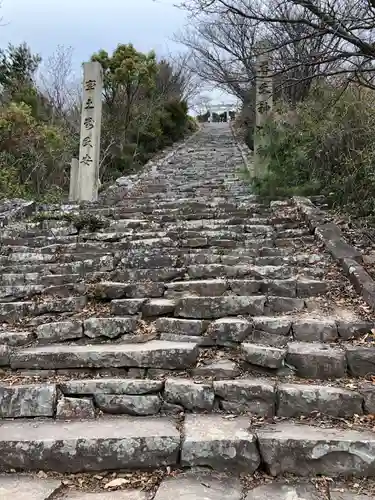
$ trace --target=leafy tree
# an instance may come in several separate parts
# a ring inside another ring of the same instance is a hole
[[[16,87],[23,86],[32,86],[35,73],[41,61],[41,59],[39,55],[32,54],[30,48],[24,43],[16,47],[15,45],[9,44],[6,50],[0,49],[0,83],[4,90],[11,91]]]
[[[148,95],[153,86],[157,69],[155,53],[144,54],[136,50],[132,44],[120,44],[114,51],[112,56],[109,56],[107,52],[102,50],[92,56],[92,61],[97,61],[102,65],[104,76],[104,96],[107,107],[112,111],[116,107],[117,109],[120,101],[125,107],[125,113],[124,120],[125,128],[128,127],[132,114],[135,99],[143,92]]]

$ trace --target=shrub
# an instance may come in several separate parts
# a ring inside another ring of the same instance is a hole
[[[293,113],[285,104],[278,104],[274,113],[264,130],[266,144],[260,153],[269,161],[269,170],[267,176],[261,181],[256,182],[255,187],[260,194],[275,196],[297,194],[309,195],[320,194],[330,195],[334,205],[348,209],[359,215],[366,215],[375,209],[375,146],[374,142],[375,120],[375,93],[369,90],[352,86],[343,91],[327,86],[316,89],[307,100],[299,104]]]
[[[67,181],[67,176],[65,170],[69,156],[68,140],[61,128],[38,121],[32,114],[32,108],[23,102],[11,102],[8,106],[0,107],[0,191],[3,196],[42,196],[50,189],[56,191],[56,186],[63,186]]]

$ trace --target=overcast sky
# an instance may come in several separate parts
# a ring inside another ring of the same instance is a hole
[[[155,50],[158,56],[181,51],[181,47],[172,41],[173,34],[182,29],[187,21],[185,12],[173,6],[181,0],[11,0],[0,0],[2,7],[0,11],[3,25],[0,29],[0,47],[5,47],[9,42],[16,44],[27,42],[33,52],[39,53],[44,58],[53,52],[57,45],[73,46],[74,50],[74,64],[79,75],[81,62],[88,60],[92,53],[102,48],[110,52],[119,43],[133,43],[138,50],[143,51]],[[222,100],[221,94],[215,93],[215,101]]]

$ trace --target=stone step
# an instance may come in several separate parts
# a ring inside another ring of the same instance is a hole
[[[279,255],[265,256],[259,256],[264,252],[277,249],[252,249],[240,250],[240,252],[230,251],[223,253],[212,247],[208,250],[201,250],[191,249],[187,252],[180,250],[176,253],[183,267],[177,268],[173,267],[169,268],[170,272],[177,273],[175,277],[182,276],[186,273],[188,265],[202,265],[219,264],[228,266],[239,265],[271,266],[275,267],[288,265],[293,266],[298,270],[298,266],[316,266],[319,262],[320,266],[324,264],[324,258],[319,256],[306,254],[285,255],[280,248]],[[81,261],[83,253],[74,255],[75,264],[61,264],[31,265],[17,264],[15,273],[14,266],[8,267],[1,267],[0,284],[7,286],[17,286],[25,284],[42,284],[57,275],[71,274],[76,277],[78,274],[71,271],[78,271],[84,275],[90,277],[91,269],[108,268],[105,264],[112,262],[110,258],[102,259],[103,255],[99,255],[99,265],[91,260]],[[164,268],[134,268],[113,271],[112,278],[116,281],[143,281],[150,275],[151,281],[165,281]],[[45,275],[46,270],[55,274]],[[107,252],[103,249],[98,249],[100,253]],[[76,278],[72,278],[68,283],[74,282]]]
[[[43,470],[50,470],[67,473],[86,471],[157,468],[177,464],[180,445],[180,434],[173,423],[168,418],[112,418],[72,422],[58,421],[3,421],[0,426],[0,471],[7,471],[11,469],[36,471]]]
[[[258,435],[260,455],[265,466],[273,476],[285,473],[293,473],[303,476],[321,474],[332,476],[344,475],[373,476],[375,459],[375,432],[344,430],[333,428],[327,429],[306,425],[282,423],[269,427],[249,429],[248,419],[239,417],[233,420],[223,419],[221,415],[188,415],[185,420],[181,457],[182,466],[208,466],[215,469],[245,470],[250,474],[259,467],[259,456],[255,449]],[[330,459],[333,454],[336,460]],[[365,447],[366,453],[362,454]]]
[[[287,297],[256,295],[251,296],[231,295],[217,297],[213,296],[209,297],[185,296],[178,299],[174,310],[175,317],[198,319],[215,319],[230,316],[246,315],[257,316],[265,314],[272,314],[276,312],[304,311],[305,303],[303,299]]]
[[[307,315],[269,316],[255,316],[248,318],[224,317],[216,320],[161,317],[152,322],[153,329],[159,333],[170,333],[180,337],[185,336],[206,336],[215,341],[216,345],[229,346],[237,342],[242,342],[246,339],[252,340],[252,342],[277,347],[277,342],[283,341],[287,342],[292,338],[298,341],[311,342],[332,342],[341,339],[357,338],[364,334],[369,333],[375,326],[374,322],[360,320],[355,318],[345,320],[335,317],[327,317],[323,320]],[[136,305],[132,302],[119,300],[115,303],[120,312],[123,305],[125,312],[127,307]]]
[[[211,473],[207,471],[194,470],[185,472],[175,477],[170,477],[163,480],[155,495],[154,500],[170,500],[174,498],[179,498],[183,500],[224,500],[228,499],[235,500],[241,500],[243,497],[243,489],[240,479],[235,476],[229,476],[225,474]]]
[[[126,368],[177,370],[191,370],[194,375],[218,378],[222,372],[224,378],[238,376],[240,372],[282,377],[294,376],[302,379],[319,380],[339,379],[350,376],[356,378],[369,378],[375,359],[375,348],[372,343],[365,347],[361,345],[294,341],[290,335],[290,321],[262,326],[271,330],[279,329],[279,334],[256,330],[252,322],[239,318],[223,318],[210,324],[206,319],[192,321],[185,318],[161,318],[149,326],[136,323],[135,318],[125,318],[93,318],[83,321],[65,321],[40,325],[35,331],[0,331],[0,366],[20,370],[48,370],[66,370],[83,369],[104,370]],[[228,356],[236,360],[238,364],[222,359],[224,367],[212,360],[212,366],[200,362],[197,366],[199,348],[204,360],[206,347],[213,347],[215,353],[219,354],[221,349],[225,348]]]
[[[211,296],[219,296],[227,294],[236,295],[254,295],[258,294],[275,295],[285,297],[310,297],[326,293],[329,287],[329,282],[317,280],[295,279],[266,280],[256,279],[213,279],[202,279],[167,282],[151,281],[131,282],[121,281],[117,282],[103,281],[92,286],[93,293],[97,299],[109,300],[127,298],[139,298],[156,297],[177,298],[186,295]],[[23,289],[28,292],[31,287],[17,287],[14,291],[21,294]],[[163,271],[171,277],[177,277],[177,272]],[[12,287],[6,287],[5,291],[11,296]],[[0,286],[0,301],[3,290]],[[36,292],[40,292],[39,286]]]
[[[46,299],[39,302],[30,301],[0,302],[0,321],[6,323],[12,323],[27,317],[40,316],[46,314],[55,314],[68,312],[72,313],[82,311],[87,305],[87,296],[77,297],[71,297],[54,299]]]
[[[62,263],[30,264],[32,263],[6,266],[0,266],[0,274],[7,274],[16,272],[17,274],[36,273],[44,273],[49,272],[53,274],[78,274],[83,275],[87,273],[99,271],[100,272],[106,272],[113,271],[115,267],[115,262],[113,256],[109,255],[101,256],[94,259],[80,260],[70,263]]]
[[[245,280],[237,279],[220,279],[175,281],[171,283],[165,283],[166,289],[164,296],[169,297],[177,297],[183,295],[218,296],[228,293],[236,295],[246,295],[263,294],[290,297],[306,297],[318,295],[326,293],[330,285],[326,281],[314,280],[302,280],[293,279],[279,279],[273,280],[249,279]]]
[[[76,345],[58,344],[20,349],[10,352],[10,365],[12,369],[59,369],[82,368],[132,367],[166,369],[185,369],[196,365],[198,353],[197,343],[173,342],[154,340],[141,344],[124,344]]]
[[[141,313],[145,317],[154,317],[174,314],[177,317],[189,319],[216,319],[229,316],[248,315],[254,316],[266,314],[303,311],[305,308],[305,301],[300,298],[278,296],[252,295],[254,296],[243,295],[201,296],[191,295],[185,295],[181,297],[167,299],[167,298],[143,299],[145,298],[111,300],[111,312],[115,315],[124,315]]]
[[[231,380],[200,380],[188,378],[168,376],[164,379],[99,378],[83,379],[73,379],[57,382],[13,384],[0,383],[0,419],[35,418],[50,418],[74,420],[95,418],[99,412],[106,414],[118,414],[136,416],[147,416],[170,413],[211,412],[228,412],[235,415],[246,414],[258,417],[267,417],[297,418],[320,416],[338,418],[352,418],[373,412],[375,397],[375,389],[370,383],[362,382],[357,385],[357,390],[350,390],[338,386],[279,382],[272,379],[248,377]]]
[[[280,422],[271,426],[266,425],[250,428],[246,417],[229,418],[225,415],[202,415],[192,414],[186,416],[183,428],[183,438],[181,443],[180,433],[168,418],[142,417],[103,417],[97,420],[67,421],[8,420],[0,424],[0,470],[4,472],[11,469],[36,471],[49,470],[66,473],[103,470],[159,468],[164,466],[209,467],[215,470],[253,473],[262,465],[273,476],[288,473],[304,476],[326,475],[334,477],[341,476],[373,477],[375,460],[375,432],[361,431]]]
[[[76,320],[67,320],[58,322],[46,323],[39,325],[36,329],[36,337],[40,344],[56,343],[81,339],[85,338],[92,339],[100,338],[107,339],[114,339],[123,338],[126,342],[126,338],[131,334],[135,335],[138,331],[139,326],[137,321],[137,317],[133,316],[117,317],[99,317],[95,316],[82,321]]]
[[[375,473],[375,433],[367,431],[357,431],[349,429],[314,427],[316,426],[292,424],[282,422],[268,428],[260,429],[257,433],[260,453],[267,469],[272,476],[288,473],[310,477],[315,475],[336,476],[360,476],[372,477]]]

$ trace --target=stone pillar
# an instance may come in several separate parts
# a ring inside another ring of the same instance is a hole
[[[79,161],[77,158],[73,158],[71,162],[70,175],[69,199],[69,201],[75,202],[78,201],[79,197]]]
[[[254,132],[254,176],[257,178],[263,178],[267,172],[267,160],[259,155],[259,150],[264,144],[264,137],[262,137],[262,132],[264,125],[272,110],[273,104],[273,84],[271,62],[271,58],[269,50],[269,44],[262,42],[257,46],[258,52],[256,66],[256,92],[255,115],[256,116]]]
[[[98,197],[99,163],[100,161],[100,139],[102,107],[103,72],[100,63],[96,62],[84,62],[83,97],[80,138],[79,161],[79,201],[97,201]]]

